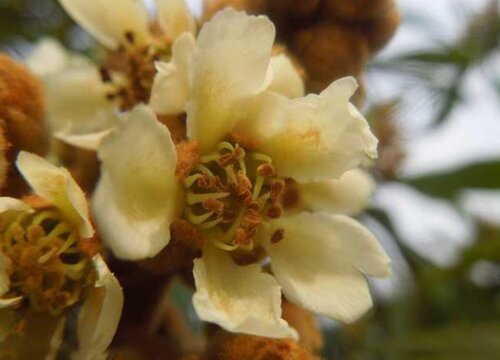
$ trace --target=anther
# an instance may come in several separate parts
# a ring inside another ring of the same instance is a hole
[[[270,196],[271,200],[276,201],[280,198],[285,188],[285,184],[284,180],[280,179],[276,179],[271,182],[270,187]]]
[[[209,198],[209,199],[204,200],[201,205],[206,210],[211,211],[218,215],[222,214],[224,209],[224,203],[218,200],[213,198]]]
[[[268,163],[260,165],[257,169],[257,174],[260,176],[265,177],[269,177],[274,175],[275,174],[275,170],[273,166],[270,164]]]
[[[283,214],[283,210],[282,206],[278,203],[272,203],[269,207],[267,211],[267,216],[273,219],[275,219],[281,217]]]
[[[129,44],[133,45],[135,42],[135,36],[133,32],[131,31],[126,31],[125,34],[125,38]]]
[[[112,81],[111,74],[109,70],[108,69],[104,67],[100,67],[99,70],[100,75],[102,82],[107,83],[113,82]]]
[[[275,231],[271,237],[271,243],[274,244],[278,243],[279,242],[284,239],[284,229],[279,229]]]

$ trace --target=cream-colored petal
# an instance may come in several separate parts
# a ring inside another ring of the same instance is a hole
[[[9,197],[0,197],[0,214],[6,211],[12,210],[15,211],[29,211],[29,212],[33,211],[26,203],[18,199]]]
[[[236,120],[231,115],[239,100],[256,93],[260,90],[265,79],[271,53],[275,32],[274,26],[266,16],[255,17],[229,8],[220,12],[204,25],[197,38],[194,51],[191,78],[192,87],[191,96],[187,110],[187,119],[188,135],[191,139],[199,141],[201,153],[209,151],[230,131]]]
[[[102,131],[110,128],[116,124],[118,120],[116,103],[107,99],[106,95],[110,92],[109,85],[103,84],[97,67],[88,64],[81,66],[69,66],[56,73],[44,77],[47,108],[47,118],[52,132],[63,132],[67,134],[78,135]]]
[[[91,64],[87,58],[68,51],[56,40],[52,38],[44,38],[38,41],[26,60],[26,65],[38,76],[43,78],[44,77],[58,72],[69,66],[87,66]]]
[[[260,234],[271,257],[271,265],[276,278],[283,288],[283,292],[289,300],[311,311],[328,316],[344,322],[352,322],[365,313],[372,305],[369,289],[363,274],[378,277],[384,277],[390,275],[390,260],[373,235],[359,223],[352,219],[342,215],[302,213],[272,221],[270,226]],[[269,240],[276,230],[284,229],[284,239],[272,245]]]
[[[92,205],[100,235],[117,257],[133,260],[154,256],[166,246],[170,239],[169,226],[178,213],[180,190],[179,183],[175,177],[176,159],[176,151],[167,127],[160,123],[151,109],[142,104],[123,117],[119,126],[115,128],[100,146],[98,154],[102,162],[102,176],[92,200]]]
[[[18,156],[16,163],[19,170],[29,184],[36,193],[47,200],[55,206],[66,216],[68,220],[74,223],[79,229],[80,236],[87,239],[93,235],[94,231],[89,219],[89,211],[87,201],[84,194],[67,169],[54,166],[44,159],[32,153],[21,151]]]
[[[0,309],[8,308],[12,306],[18,305],[23,299],[23,297],[19,296],[19,297],[3,299],[0,299]]]
[[[277,92],[291,99],[304,96],[305,90],[303,81],[289,57],[285,54],[281,54],[272,57],[270,63],[270,68],[272,72],[272,80],[268,88],[271,91]]]
[[[338,178],[346,171],[356,167],[368,156],[375,157],[376,153],[377,140],[371,132],[367,122],[349,101],[357,86],[355,79],[350,77],[337,80],[319,95],[311,94],[303,98],[296,99],[285,102],[277,96],[271,97],[274,101],[267,100],[266,106],[276,109],[262,109],[265,116],[272,113],[273,117],[263,118],[256,126],[260,126],[259,150],[271,156],[277,171],[280,175],[291,177],[303,182],[334,178]]]
[[[94,287],[87,293],[82,307],[79,313],[77,327],[79,347],[78,351],[72,356],[72,360],[88,360],[107,359],[107,350],[117,330],[122,311],[124,300],[123,292],[118,281],[111,272],[100,255],[96,255],[93,259],[94,266],[97,272],[97,279]]]
[[[229,331],[276,338],[291,337],[297,337],[296,331],[289,327],[285,320],[281,319],[281,296],[280,287],[272,276],[262,272],[261,267],[256,264],[245,266],[236,265],[227,252],[221,251],[208,242],[203,251],[203,257],[195,260],[194,265],[194,275],[196,286],[196,292],[193,298],[194,307],[202,320],[215,323]]]
[[[75,134],[69,134],[63,131],[54,134],[54,137],[66,143],[83,149],[92,151],[96,151],[104,139],[108,136],[112,129],[92,133],[79,135]]]
[[[301,183],[298,184],[301,203],[307,210],[314,211],[321,211],[347,215],[353,215],[357,214],[367,206],[375,186],[375,182],[372,176],[364,170],[358,168],[346,172],[339,180],[329,180]]]
[[[149,13],[142,0],[59,0],[59,2],[70,16],[81,26],[105,46],[111,49],[116,50],[120,44],[126,43],[126,32],[133,33],[136,43],[143,43],[148,39],[149,33],[148,29],[149,19]]]
[[[193,34],[196,32],[196,23],[192,13],[184,0],[155,0],[157,11],[159,24],[162,30],[171,40],[175,39],[183,33],[186,32]]]
[[[169,63],[160,62],[156,63],[157,73],[155,77],[153,87],[151,93],[150,104],[157,114],[178,114],[184,112],[189,95],[189,69],[191,65],[195,40],[192,34],[186,32],[176,40],[172,47],[172,57]]]

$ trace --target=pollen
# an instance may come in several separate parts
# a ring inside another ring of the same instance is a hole
[[[213,240],[216,246],[226,251],[240,250],[253,251],[260,244],[256,244],[256,236],[260,227],[269,219],[282,216],[283,210],[281,199],[285,186],[285,181],[277,176],[271,158],[264,154],[246,150],[237,143],[223,141],[217,145],[215,151],[199,157],[197,163],[190,174],[183,179],[186,188],[187,204],[184,213],[185,218]]]
[[[90,257],[81,251],[79,245],[81,240],[76,228],[64,219],[63,215],[57,210],[53,208],[47,208],[33,213],[25,212],[7,211],[0,216],[0,248],[5,256],[10,259],[10,266],[8,272],[10,279],[10,290],[2,299],[23,298],[19,306],[25,306],[40,312],[47,312],[54,315],[60,314],[79,301],[87,287],[94,281],[95,276]]]

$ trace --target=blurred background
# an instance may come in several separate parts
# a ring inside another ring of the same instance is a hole
[[[380,158],[375,170],[379,184],[370,207],[361,218],[378,236],[394,263],[394,276],[390,279],[371,282],[375,300],[375,309],[355,325],[343,326],[330,320],[320,319],[325,335],[325,359],[500,359],[500,41],[500,3],[496,0],[397,0],[402,12],[402,23],[392,42],[370,62],[366,77],[367,100],[363,109],[380,140]],[[76,51],[90,53],[93,46],[92,39],[72,23],[54,0],[0,0],[0,49],[22,59],[34,42],[44,36],[54,36]],[[189,313],[194,327],[198,329],[186,289],[173,289],[172,297]],[[201,14],[200,0],[190,2],[196,14]]]

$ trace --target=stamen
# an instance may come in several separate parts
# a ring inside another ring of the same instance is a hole
[[[271,237],[271,243],[274,244],[278,243],[279,242],[284,239],[284,229],[279,229],[275,231]]]
[[[227,197],[231,194],[229,193],[216,193],[196,194],[188,191],[187,196],[187,204],[192,205],[200,203],[206,200],[213,199],[219,199]]]
[[[214,241],[214,245],[229,252],[238,249],[246,251],[252,251],[257,248],[254,243],[258,231],[261,225],[266,222],[266,218],[276,218],[284,214],[280,201],[285,185],[284,181],[276,177],[275,170],[270,157],[264,154],[248,152],[237,144],[224,141],[216,145],[216,151],[200,157],[193,171],[185,180],[187,208],[185,212],[186,219],[203,231],[217,227],[217,232],[224,234]],[[251,169],[251,173],[247,175],[247,169]]]

